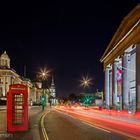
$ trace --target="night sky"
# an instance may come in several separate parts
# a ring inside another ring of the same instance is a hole
[[[1,4],[0,13],[1,17],[0,22],[0,55],[6,50],[8,54],[11,59],[11,67],[15,69],[19,75],[23,75],[24,69],[25,64],[27,69],[27,77],[33,80],[36,78],[36,75],[40,68],[47,67],[51,69],[54,76],[54,80],[56,85],[57,96],[66,96],[72,93],[78,93],[83,91],[82,87],[79,86],[80,82],[81,76],[88,73],[93,79],[93,85],[88,89],[92,92],[96,91],[96,89],[103,90],[104,86],[104,81],[103,64],[100,63],[100,59],[107,46],[121,22],[124,17],[138,4],[139,0],[94,0],[90,1],[86,0],[85,1],[67,0],[58,0],[54,1],[50,0],[45,3],[26,3],[13,3],[13,1],[10,3],[5,3]],[[50,85],[51,77],[46,84]]]

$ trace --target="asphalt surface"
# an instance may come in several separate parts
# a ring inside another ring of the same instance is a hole
[[[93,124],[90,124],[84,121],[85,120],[80,120],[70,116],[66,113],[59,112],[54,110],[54,109],[49,108],[46,107],[44,111],[42,111],[42,108],[38,106],[39,107],[29,107],[29,131],[11,133],[7,133],[6,130],[6,110],[4,110],[4,109],[0,111],[0,140],[133,140],[132,138],[113,132],[107,130],[97,126]],[[41,125],[41,120],[42,122],[43,125]]]
[[[107,130],[100,128],[95,125],[92,125],[80,120],[74,118],[67,115],[66,114],[54,111],[49,112],[45,118],[45,126],[46,130],[49,140],[133,140],[133,139],[126,136],[121,135],[117,133],[111,132]]]

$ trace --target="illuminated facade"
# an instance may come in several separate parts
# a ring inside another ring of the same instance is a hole
[[[16,72],[14,69],[10,68],[10,59],[6,52],[6,50],[0,57],[0,97],[5,97],[7,93],[8,90],[9,92],[9,85],[17,83],[21,83],[21,81],[22,81],[20,77]]]
[[[123,20],[108,46],[103,55],[101,59],[101,63],[102,61],[104,65],[105,77],[105,97],[104,95],[107,109],[111,106],[115,108],[130,110],[130,109],[134,111],[140,111],[140,4],[138,4]]]
[[[56,94],[54,81],[53,76],[52,79],[50,90],[50,94],[52,97],[56,97]]]
[[[30,94],[30,92],[32,85],[31,81],[28,79],[26,79],[17,74],[15,70],[10,67],[10,59],[6,52],[6,50],[0,57],[0,97],[6,97],[6,95],[9,90],[9,85],[14,84],[18,84],[23,83],[21,84],[27,85],[28,89],[28,93]],[[30,97],[30,96],[31,95],[27,96]]]
[[[33,82],[33,85],[31,95],[31,100],[36,103],[40,103],[40,101],[42,93],[42,82]]]
[[[56,93],[54,81],[53,76],[52,78],[51,87],[50,88],[50,92],[51,100],[53,105],[56,104]]]
[[[27,86],[28,94],[28,101],[31,101],[32,99],[33,94],[32,91],[33,85],[30,79],[23,77],[21,77],[22,82],[20,83],[23,84]]]

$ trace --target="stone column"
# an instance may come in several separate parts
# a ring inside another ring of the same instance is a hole
[[[116,108],[117,102],[117,65],[118,61],[115,60],[112,66],[113,66],[112,73],[113,71],[112,75],[113,74],[112,80],[113,94],[113,104]]]
[[[106,104],[106,108],[108,108],[110,103],[109,102],[109,98],[110,100],[109,95],[109,67],[107,65],[105,72],[105,96]]]
[[[110,78],[109,76],[110,80],[110,88],[109,86],[110,90],[109,88],[110,92],[110,104],[112,107],[113,103],[112,104],[113,100],[112,89],[112,71],[110,71]]]
[[[128,109],[129,102],[129,98],[128,85],[128,53],[124,53],[124,54],[122,58],[123,76],[122,82],[123,82],[122,86],[123,96],[123,104],[122,102],[123,106],[123,109]]]
[[[137,44],[136,47],[136,111],[140,111],[140,44]]]
[[[6,85],[7,80],[6,75],[4,75],[4,83],[3,81],[4,85],[4,86],[3,90],[4,88],[3,93],[4,98],[6,95],[6,90],[7,86],[6,88],[7,84]]]

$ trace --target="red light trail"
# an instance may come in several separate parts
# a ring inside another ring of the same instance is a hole
[[[97,113],[97,111],[90,108],[89,109],[88,107],[86,111],[84,107],[77,106],[79,107],[68,107],[63,106],[59,107],[56,107],[55,110],[70,116],[75,117],[73,118],[78,119],[88,123],[89,124],[103,128],[107,130],[121,134],[127,136],[132,137],[130,138],[140,139],[140,120],[139,123],[133,122],[134,123],[129,122],[129,123],[124,120],[123,116],[121,116],[120,115],[119,120],[115,118],[115,116],[113,118],[113,115],[104,115],[107,114],[107,111],[103,111],[99,113]],[[113,113],[115,114],[115,111],[111,113],[113,114]],[[128,117],[127,119],[132,119]],[[122,117],[122,121],[121,119]]]

